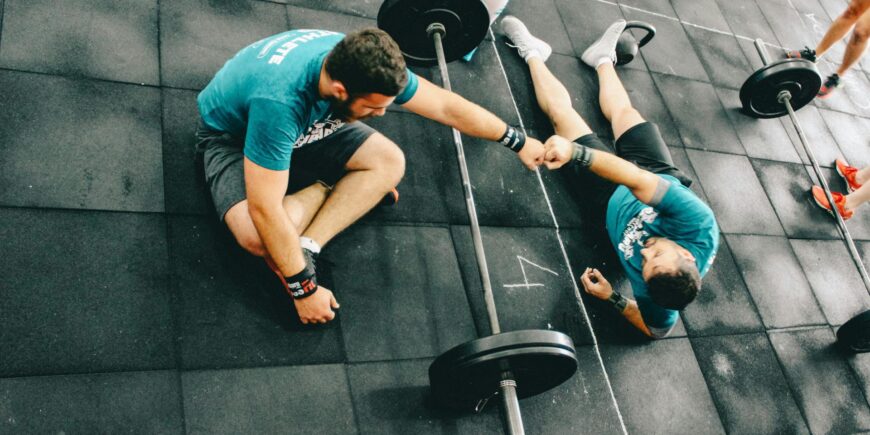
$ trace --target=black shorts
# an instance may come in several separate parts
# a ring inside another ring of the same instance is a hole
[[[615,149],[604,142],[594,134],[590,134],[577,138],[574,142],[590,148],[614,154],[642,168],[654,173],[671,175],[678,179],[683,184],[688,187],[692,183],[691,179],[675,167],[670,151],[664,141],[656,124],[649,122],[643,122],[631,128],[622,134],[615,142]],[[607,204],[617,185],[598,176],[578,164],[571,164],[566,168],[570,184],[574,192],[584,204],[588,204],[595,214],[601,213],[606,210]]]
[[[314,183],[319,182],[331,187],[346,174],[346,164],[363,143],[377,131],[362,122],[354,122],[343,125],[330,135],[294,149],[292,153],[288,189],[287,194],[297,191]],[[203,169],[202,175],[208,187],[218,216],[222,220],[229,209],[246,198],[243,164],[244,157],[243,150],[244,139],[225,133],[211,130],[200,120],[196,133],[197,141],[196,148],[199,167]]]

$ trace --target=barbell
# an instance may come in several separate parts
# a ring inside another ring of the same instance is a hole
[[[573,376],[578,364],[573,341],[564,333],[551,330],[526,330],[502,332],[499,324],[468,171],[460,133],[454,127],[453,136],[471,228],[473,243],[492,335],[480,338],[455,346],[437,357],[429,367],[430,392],[434,403],[442,407],[463,410],[479,410],[491,397],[501,396],[506,429],[509,434],[524,434],[518,399],[533,396],[554,388]],[[422,66],[439,65],[443,88],[451,90],[447,62],[458,59],[478,45],[486,35],[489,25],[489,13],[480,0],[385,0],[379,11],[377,21],[380,28],[392,36],[409,63]]]
[[[755,39],[754,44],[764,66],[751,75],[743,84],[740,91],[740,98],[745,114],[758,118],[773,118],[788,114],[797,133],[799,139],[812,165],[813,170],[823,189],[829,204],[836,204],[825,177],[805,136],[803,129],[794,112],[812,101],[821,87],[821,77],[814,63],[804,59],[786,59],[771,63],[762,39]],[[855,352],[870,352],[870,311],[865,311],[841,326],[837,333],[838,342],[842,347]],[[870,292],[870,278],[837,206],[831,208],[848,249],[867,291]]]

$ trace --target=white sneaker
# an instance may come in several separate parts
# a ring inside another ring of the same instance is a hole
[[[533,36],[522,22],[517,18],[513,16],[507,16],[501,20],[501,26],[502,30],[511,41],[513,47],[517,48],[520,56],[527,62],[531,58],[536,57],[544,61],[548,59],[552,52],[551,46],[542,40]]]
[[[620,19],[607,28],[602,36],[581,54],[581,60],[591,67],[596,68],[602,63],[609,61],[616,63],[616,46],[619,38],[626,26],[626,20]]]

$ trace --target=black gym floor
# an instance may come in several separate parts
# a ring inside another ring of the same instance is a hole
[[[450,131],[398,108],[370,123],[404,148],[408,162],[398,207],[377,209],[334,241],[323,254],[333,263],[328,278],[342,304],[339,320],[325,327],[305,328],[295,324],[276,280],[260,262],[241,253],[216,221],[197,182],[192,157],[196,93],[237,49],[259,38],[291,28],[321,28],[344,31],[374,24],[380,0],[290,0],[286,3],[251,0],[0,0],[0,248],[0,433],[498,433],[504,429],[494,401],[479,415],[458,415],[426,408],[427,367],[437,353],[488,332]],[[586,266],[600,267],[622,291],[629,287],[601,230],[584,224],[582,207],[558,173],[525,171],[514,156],[491,143],[465,139],[502,329],[542,328],[564,331],[575,340],[581,364],[578,373],[559,389],[520,402],[528,433],[852,433],[870,430],[870,354],[848,358],[833,347],[837,326],[870,306],[870,300],[831,219],[805,195],[814,178],[788,119],[754,120],[740,114],[737,88],[760,63],[750,40],[756,37],[782,47],[813,46],[846,4],[845,0],[564,0],[511,0],[508,9],[555,48],[548,65],[572,93],[575,106],[598,133],[609,134],[596,102],[597,86],[593,72],[578,61],[579,54],[616,18],[644,20],[658,27],[658,35],[620,75],[642,113],[660,125],[679,166],[697,180],[693,187],[716,211],[723,235],[718,257],[698,301],[687,309],[674,336],[653,343],[642,338],[606,304],[579,294],[573,278]],[[536,106],[527,69],[495,28],[471,62],[449,65],[454,90],[536,135],[548,136],[549,126]],[[868,55],[834,96],[801,109],[798,114],[833,187],[843,189],[830,164],[840,155],[859,167],[870,163],[870,59]],[[865,207],[848,224],[863,254],[870,255],[870,208]],[[437,80],[435,69],[416,69],[423,76]],[[838,61],[844,46],[841,42],[829,58]],[[821,63],[823,75],[834,65]]]

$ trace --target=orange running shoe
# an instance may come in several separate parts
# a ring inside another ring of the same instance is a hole
[[[815,203],[833,216],[833,211],[822,188],[814,185],[811,189],[811,194]],[[843,194],[836,192],[831,192],[832,196],[840,214],[844,220],[850,219],[853,215],[853,211],[847,211],[845,208],[845,197]]]
[[[843,159],[836,159],[835,164],[837,172],[843,179],[846,183],[847,189],[850,193],[853,192],[862,186],[862,185],[858,183],[856,178],[858,170],[858,168],[851,166]]]

